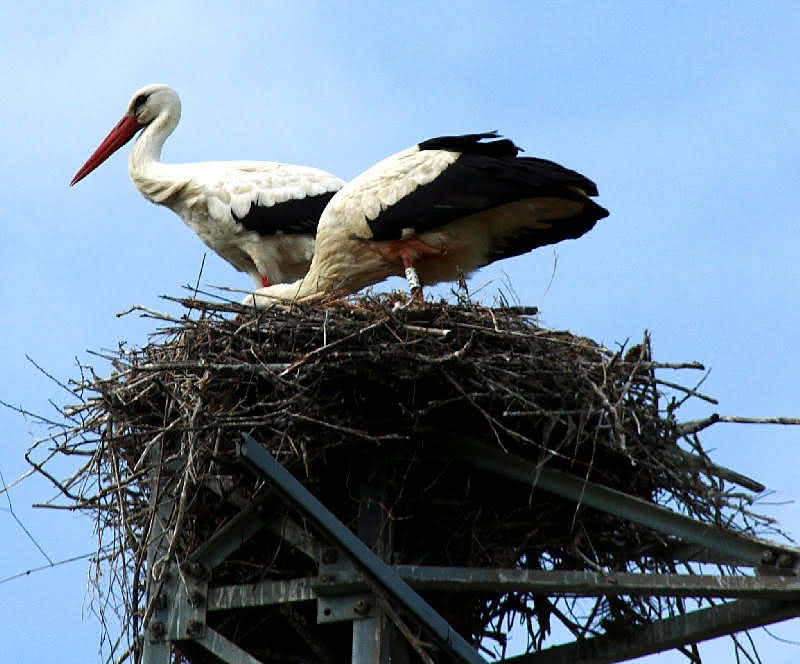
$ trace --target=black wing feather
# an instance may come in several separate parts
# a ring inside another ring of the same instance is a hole
[[[554,244],[567,239],[577,239],[593,228],[597,221],[609,215],[608,211],[589,199],[584,199],[584,207],[579,213],[565,221],[559,222],[546,229],[539,228],[523,227],[513,234],[494,238],[485,262],[477,267],[481,267],[495,261],[520,255],[542,246]]]
[[[522,150],[509,139],[501,139],[497,131],[453,136],[445,136],[429,139],[418,144],[419,150],[444,150],[463,153],[479,154],[501,158],[514,158]],[[500,139],[482,143],[482,139]]]
[[[249,231],[254,231],[262,236],[269,236],[281,232],[288,234],[302,234],[315,235],[320,216],[325,207],[335,192],[325,192],[325,193],[300,199],[292,199],[269,206],[259,205],[252,203],[247,213],[240,217],[232,212],[233,218]]]
[[[461,153],[458,159],[428,184],[422,185],[408,195],[380,213],[378,217],[368,223],[375,240],[396,240],[402,236],[403,229],[412,228],[418,233],[423,233],[464,217],[515,201],[539,197],[556,197],[584,203],[582,215],[599,220],[609,213],[586,197],[597,194],[596,184],[582,175],[548,160],[515,156],[517,148],[510,142],[514,152],[505,157],[494,156],[492,146],[501,141],[486,143],[477,142],[476,137],[486,137],[485,133],[465,137],[444,137],[424,142],[419,145],[453,145],[461,139],[471,148]],[[582,227],[590,222],[576,219]],[[563,238],[566,230],[562,228],[560,232]],[[448,149],[438,147],[429,149]]]

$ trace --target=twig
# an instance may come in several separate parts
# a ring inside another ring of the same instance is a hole
[[[168,361],[146,364],[137,366],[134,371],[140,371],[155,372],[185,370],[191,369],[217,371],[250,372],[264,374],[286,370],[291,365],[287,363],[252,364],[246,363],[211,363],[202,360],[198,361]]]
[[[0,399],[0,405],[1,405],[22,415],[33,418],[48,425],[60,428],[64,426],[63,423],[55,421],[25,409],[20,406],[15,406]]]
[[[433,328],[407,324],[403,324],[403,328],[411,332],[436,336],[441,337],[446,337],[453,331],[450,329]]]
[[[694,389],[689,388],[670,382],[657,378],[656,383],[685,393],[688,396],[693,396],[712,404],[717,405],[720,403],[716,399],[698,392]]]
[[[689,435],[694,434],[716,423],[720,422],[746,424],[774,424],[791,426],[800,425],[800,418],[780,417],[767,417],[761,418],[737,416],[726,416],[713,413],[709,416],[699,420],[693,420],[678,424],[676,428],[679,435]]]
[[[27,354],[25,354],[26,360],[30,363],[41,373],[61,388],[72,396],[77,396],[74,391],[43,368]]]
[[[429,363],[445,363],[456,359],[460,359],[465,355],[472,345],[474,337],[474,333],[472,333],[467,341],[460,349],[439,357],[431,357],[420,353],[418,357]]]
[[[141,312],[143,317],[148,317],[175,323],[182,323],[181,319],[177,319],[165,313],[140,305],[133,305],[127,309],[117,313],[115,317],[123,317],[134,312]]]
[[[757,424],[763,424],[796,425],[800,425],[800,418],[780,417],[772,417],[760,418],[752,417],[730,416],[719,416],[718,421],[730,423]]]

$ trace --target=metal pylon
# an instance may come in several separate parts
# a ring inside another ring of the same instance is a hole
[[[353,621],[352,664],[405,664],[416,657],[381,609],[387,602],[411,615],[450,660],[478,664],[485,661],[414,589],[454,592],[526,592],[596,596],[608,594],[735,598],[730,602],[640,627],[621,639],[605,635],[506,660],[515,664],[610,663],[800,616],[800,550],[718,529],[628,495],[546,468],[541,468],[484,446],[463,443],[449,451],[464,462],[515,481],[533,484],[542,489],[676,536],[706,554],[733,564],[751,565],[772,574],[753,576],[618,574],[386,565],[391,549],[391,528],[380,510],[369,506],[382,499],[380,485],[363,482],[360,491],[366,507],[359,520],[358,536],[352,533],[256,441],[245,434],[239,450],[242,460],[267,478],[284,501],[314,524],[312,535],[291,518],[269,514],[263,505],[247,505],[178,568],[173,564],[148,583],[148,593],[161,592],[144,635],[143,664],[169,664],[172,642],[191,642],[231,664],[262,664],[246,651],[207,625],[208,613],[316,600],[318,623]],[[208,579],[212,570],[264,527],[316,562],[318,576],[209,588]],[[165,524],[172,507],[169,491],[152,491],[157,524]],[[148,573],[164,554],[166,538],[155,527],[148,550]]]

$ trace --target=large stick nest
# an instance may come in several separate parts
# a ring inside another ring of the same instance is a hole
[[[131,645],[154,609],[146,602],[147,549],[153,535],[152,486],[174,499],[162,563],[183,561],[244,505],[261,497],[265,482],[241,466],[234,445],[245,431],[262,444],[344,522],[357,532],[360,515],[377,506],[392,526],[390,563],[527,569],[674,572],[690,565],[676,558],[676,542],[668,536],[457,462],[448,451],[461,442],[480,442],[736,531],[762,535],[772,522],[749,511],[752,494],[723,482],[713,471],[695,433],[678,425],[676,411],[686,399],[709,398],[661,378],[676,369],[703,370],[699,364],[653,362],[648,335],[634,346],[609,350],[586,338],[538,327],[533,318],[512,308],[491,309],[469,303],[431,305],[422,310],[393,309],[397,296],[364,297],[317,307],[281,307],[257,312],[183,299],[187,312],[181,319],[145,312],[167,323],[143,349],[121,348],[109,356],[117,370],[104,379],[87,366],[74,388],[82,403],[64,410],[73,426],[54,436],[60,455],[85,455],[89,460],[67,480],[56,482],[72,507],[91,512],[96,520],[104,572],[105,606],[118,610],[125,640]],[[585,636],[652,621],[683,609],[682,599],[605,597],[579,601],[521,594],[439,594],[425,595],[463,636],[503,654],[507,628],[516,620],[527,626],[530,648],[540,648],[554,618]],[[345,661],[349,625],[316,627],[313,602],[288,608],[208,615],[209,624],[266,661]],[[316,575],[314,563],[264,531],[212,572],[211,586]],[[108,649],[117,656],[125,648],[112,640]]]

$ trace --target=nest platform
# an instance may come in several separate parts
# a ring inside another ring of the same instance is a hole
[[[235,450],[242,433],[251,435],[352,531],[363,534],[367,515],[374,525],[368,543],[391,565],[577,572],[670,574],[697,571],[700,565],[678,538],[537,487],[536,469],[558,471],[587,484],[596,484],[746,537],[759,537],[778,532],[773,521],[752,511],[759,483],[711,463],[697,435],[706,424],[680,423],[677,410],[688,400],[714,401],[671,377],[704,370],[698,362],[655,362],[647,333],[637,344],[612,350],[581,336],[539,328],[531,309],[483,307],[469,302],[430,304],[420,309],[401,308],[401,295],[361,297],[324,305],[279,307],[263,311],[180,298],[186,314],[179,318],[139,309],[160,323],[148,346],[106,354],[115,370],[103,378],[88,366],[71,387],[81,402],[64,410],[71,426],[53,437],[57,452],[86,462],[66,481],[54,481],[72,508],[88,512],[96,519],[103,593],[123,626],[121,641],[107,634],[109,651],[141,659],[141,634],[157,610],[153,581],[169,565],[181,566],[243,508],[253,506],[312,531],[291,506],[273,498],[269,483],[243,466]],[[530,651],[541,649],[556,621],[579,637],[619,633],[685,612],[685,598],[601,593],[592,599],[576,599],[573,594],[481,590],[473,592],[422,589],[420,594],[466,639],[495,658],[506,655],[509,628],[521,625]],[[317,624],[316,603],[307,601],[231,612],[207,612],[208,625],[262,662],[350,661],[350,623]],[[208,589],[316,577],[320,565],[269,529],[263,529],[207,574]],[[529,463],[531,482],[514,482],[459,456],[460,448],[481,448]],[[415,622],[397,611],[413,651],[437,652]],[[219,661],[185,641],[176,645],[184,661]],[[737,565],[719,560],[718,573],[738,575]]]

